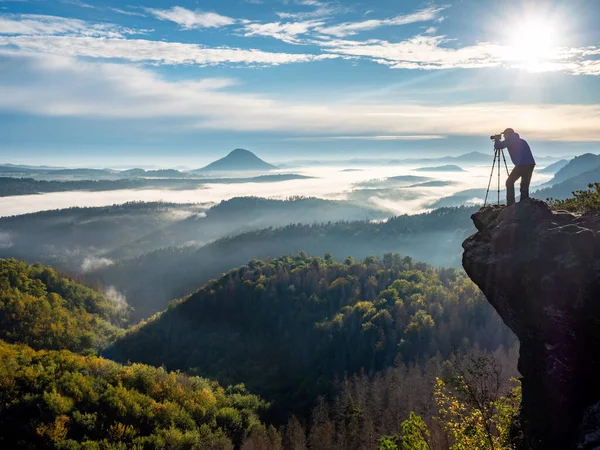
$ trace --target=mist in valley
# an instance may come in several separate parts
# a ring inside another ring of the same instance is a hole
[[[190,294],[211,279],[254,258],[271,258],[303,252],[318,256],[328,253],[339,260],[397,253],[440,267],[460,267],[461,242],[473,231],[470,215],[483,201],[492,168],[480,163],[487,157],[480,154],[475,155],[477,162],[465,160],[459,166],[423,161],[382,164],[361,164],[356,161],[337,165],[317,165],[313,163],[255,173],[235,172],[189,175],[192,179],[164,179],[165,187],[156,188],[154,180],[132,178],[147,187],[132,189],[80,190],[0,197],[0,257],[15,257],[31,262],[42,261],[98,287],[118,302],[133,307],[132,321],[140,320],[164,309],[171,300]],[[555,175],[541,172],[535,176],[535,185],[544,185]],[[496,179],[494,175],[489,202],[497,201]],[[59,171],[58,181],[81,170]],[[119,174],[111,173],[115,183],[122,183]],[[95,172],[83,169],[81,173],[88,177]],[[52,179],[52,173],[43,173],[43,179]]]

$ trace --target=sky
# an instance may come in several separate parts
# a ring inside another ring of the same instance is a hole
[[[555,0],[531,1],[451,0],[439,3],[417,0],[338,1],[312,0],[129,0],[125,1],[41,0],[0,0],[0,162],[57,165],[160,164],[169,166],[210,161],[242,146],[274,162],[296,159],[338,159],[361,156],[390,157],[454,154],[490,150],[489,136],[511,126],[527,139],[538,154],[561,156],[599,150],[600,135],[600,0]]]

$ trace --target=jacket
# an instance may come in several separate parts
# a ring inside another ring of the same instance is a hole
[[[529,145],[524,139],[521,139],[518,133],[514,133],[505,138],[503,141],[495,141],[494,146],[496,150],[507,149],[514,165],[534,165],[536,164]]]

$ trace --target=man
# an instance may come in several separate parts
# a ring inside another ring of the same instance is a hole
[[[502,133],[504,136],[504,141],[496,140],[494,146],[496,150],[508,149],[509,154],[512,161],[515,166],[508,178],[506,182],[507,196],[507,207],[515,203],[515,192],[514,185],[517,180],[521,178],[520,188],[521,200],[529,198],[529,188],[532,176],[535,166],[535,162],[530,147],[526,141],[520,138],[519,134],[515,132],[512,128],[508,128]]]

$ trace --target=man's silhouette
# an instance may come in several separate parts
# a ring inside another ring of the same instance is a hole
[[[521,200],[529,198],[529,188],[532,176],[535,166],[535,162],[530,147],[527,142],[523,139],[512,128],[508,128],[502,133],[504,136],[504,141],[496,140],[494,146],[496,150],[508,149],[509,154],[512,161],[515,166],[508,178],[506,182],[507,196],[507,207],[515,203],[515,192],[514,185],[517,180],[521,178],[520,188]]]

